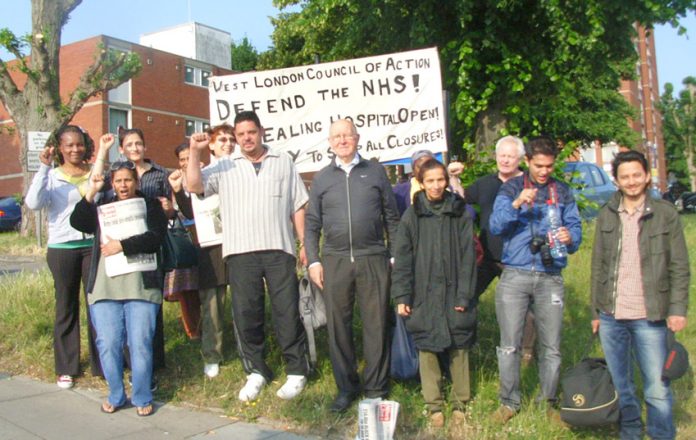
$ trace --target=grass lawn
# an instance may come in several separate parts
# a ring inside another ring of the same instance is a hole
[[[332,415],[327,409],[336,392],[330,367],[325,329],[318,332],[319,363],[317,372],[301,396],[289,402],[281,401],[274,393],[285,380],[281,357],[274,338],[270,336],[269,363],[278,376],[254,404],[242,404],[236,397],[246,378],[236,352],[231,324],[227,323],[226,358],[219,376],[212,380],[203,377],[199,342],[188,340],[179,321],[179,305],[167,302],[164,306],[167,361],[167,369],[158,375],[161,383],[155,399],[192,407],[218,408],[230,417],[251,421],[260,421],[301,433],[310,433],[330,438],[353,438],[357,429],[357,412],[355,408],[344,415]],[[537,369],[534,365],[522,370],[523,410],[503,430],[488,422],[489,414],[497,408],[497,363],[495,351],[498,336],[492,285],[482,298],[479,315],[479,339],[470,356],[473,399],[469,405],[470,422],[477,430],[471,439],[602,439],[616,435],[615,429],[569,430],[550,424],[544,413],[532,404],[538,390]],[[52,280],[47,270],[36,274],[24,273],[0,278],[3,293],[0,312],[0,371],[29,376],[50,382],[54,380],[52,345],[53,295]],[[582,248],[572,256],[565,272],[566,300],[562,349],[564,369],[575,363],[582,355],[590,336],[589,290],[590,258],[594,229],[592,224],[587,224]],[[397,432],[398,438],[462,438],[445,430],[434,435],[427,430],[419,384],[412,382],[392,382],[391,399],[401,403]],[[696,403],[693,370],[671,385],[675,395],[675,417],[681,439],[696,439]],[[15,233],[2,233],[0,237],[0,254],[23,254],[36,254],[32,240],[20,240]],[[692,307],[689,312],[689,326],[678,337],[690,352],[692,362],[696,361],[696,315],[694,302],[696,289],[692,281],[690,291]],[[692,275],[696,269],[696,215],[682,216],[691,259]],[[92,387],[106,391],[105,382],[86,373],[77,383],[77,387]],[[82,369],[87,369],[85,330],[83,326]],[[601,356],[600,344],[595,344],[593,355]],[[269,325],[267,334],[273,335]]]

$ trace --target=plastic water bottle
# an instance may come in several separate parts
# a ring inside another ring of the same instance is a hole
[[[559,240],[558,239],[558,233],[562,223],[560,212],[558,206],[551,200],[547,200],[547,216],[550,229],[548,235],[550,251],[552,258],[559,258],[566,257],[568,253],[566,245]]]

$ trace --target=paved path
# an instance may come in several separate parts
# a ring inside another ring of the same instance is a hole
[[[0,440],[82,440],[117,439],[150,440],[159,439],[252,440],[299,440],[316,438],[281,431],[262,425],[242,422],[211,412],[192,410],[156,402],[156,413],[148,417],[138,417],[134,408],[127,408],[110,415],[99,412],[99,405],[104,399],[100,392],[78,387],[71,390],[59,390],[55,384],[47,384],[24,377],[0,375]]]

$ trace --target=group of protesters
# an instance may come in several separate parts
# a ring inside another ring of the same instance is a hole
[[[470,397],[469,351],[476,341],[478,301],[496,277],[495,310],[501,338],[497,348],[500,405],[491,416],[494,423],[505,424],[521,410],[520,367],[536,356],[540,390],[535,403],[554,421],[557,417],[565,291],[562,270],[582,242],[582,225],[575,199],[568,185],[552,177],[558,150],[556,140],[546,136],[532,137],[525,143],[514,135],[501,138],[495,146],[497,170],[463,189],[460,183],[461,163],[442,164],[426,149],[412,155],[413,178],[393,188],[383,166],[358,154],[360,135],[350,119],[333,121],[328,138],[333,161],[315,175],[308,192],[290,156],[263,145],[264,128],[254,111],[236,114],[233,124],[194,134],[175,150],[180,168],[170,173],[145,158],[144,134],[135,128],[121,133],[119,149],[125,160],[113,163],[106,178],[103,172],[114,135],[104,134],[91,169],[92,145],[88,135],[75,126],[64,126],[41,156],[42,165],[27,195],[26,204],[33,209],[49,207],[48,261],[56,288],[55,356],[59,387],[68,389],[79,374],[79,294],[81,278],[89,306],[91,371],[106,378],[111,393],[100,409],[110,414],[127,404],[123,383],[124,345],[128,345],[132,375],[132,402],[140,416],[152,414],[153,371],[164,366],[161,308],[162,268],[112,277],[104,272],[104,259],[119,252],[128,255],[157,252],[165,236],[168,220],[179,216],[195,221],[194,197],[218,196],[223,243],[200,249],[195,297],[182,301],[182,315],[191,336],[200,328],[205,375],[211,379],[218,375],[223,357],[223,304],[228,285],[231,291],[232,321],[239,356],[247,378],[237,397],[243,402],[253,402],[275,374],[266,362],[265,299],[270,299],[272,326],[285,363],[286,382],[275,392],[282,399],[293,399],[305,389],[311,369],[306,336],[299,316],[297,264],[307,267],[310,279],[321,291],[326,304],[329,355],[337,392],[328,410],[338,413],[348,410],[358,397],[385,398],[389,395],[390,315],[395,309],[417,347],[422,394],[431,428],[444,427],[446,400],[452,408],[449,424],[465,427]],[[685,328],[689,279],[688,257],[680,220],[673,208],[646,195],[651,176],[644,155],[631,150],[616,155],[611,167],[619,191],[599,212],[592,262],[592,331],[598,332],[620,401],[622,438],[640,438],[644,428],[632,373],[635,358],[642,374],[647,411],[647,434],[653,438],[675,438],[669,382],[661,377],[667,334]],[[143,197],[146,207],[146,232],[120,241],[100,233],[97,205]],[[356,301],[361,320],[364,367],[360,378],[353,329]],[[451,378],[450,396],[444,397],[444,376]],[[561,244],[566,252],[549,254],[549,246]],[[211,150],[211,163],[203,167],[202,155]],[[555,225],[549,218],[550,209],[560,215]],[[50,168],[54,153],[60,166]]]

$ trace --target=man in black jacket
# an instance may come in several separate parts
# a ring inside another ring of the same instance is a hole
[[[336,157],[332,163],[317,173],[313,180],[305,226],[305,243],[310,277],[317,286],[323,289],[327,307],[329,351],[338,393],[330,408],[333,412],[345,412],[361,391],[352,332],[353,310],[356,296],[363,324],[363,348],[366,364],[364,371],[364,391],[367,398],[385,397],[388,391],[389,347],[387,328],[389,289],[389,253],[384,240],[385,230],[390,241],[395,236],[399,215],[391,186],[383,167],[379,163],[366,160],[357,154],[359,136],[353,123],[348,120],[338,120],[332,124],[329,133],[329,144]],[[323,230],[324,238],[321,260],[319,256],[319,240]]]

